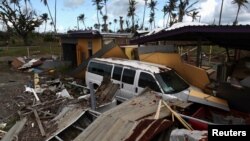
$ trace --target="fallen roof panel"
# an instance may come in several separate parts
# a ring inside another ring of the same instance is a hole
[[[116,107],[104,113],[99,117],[81,134],[73,141],[80,141],[83,139],[86,141],[100,141],[98,140],[107,141],[127,140],[133,133],[133,131],[143,119],[153,119],[153,115],[155,114],[160,99],[152,92],[149,91],[141,96],[137,97],[132,100],[127,101]],[[150,131],[154,130],[155,133],[157,133],[158,129],[162,129],[161,125],[155,127],[154,123],[160,122],[165,124],[168,121],[162,121],[152,120],[150,126],[146,126],[145,129],[148,127]],[[169,110],[162,108],[160,114],[160,118],[170,115]],[[142,139],[141,133],[137,136]],[[150,127],[154,127],[154,129],[150,128]]]

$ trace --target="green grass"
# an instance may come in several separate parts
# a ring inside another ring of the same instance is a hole
[[[27,48],[29,49],[30,55],[40,55],[51,54],[58,55],[60,54],[61,48],[56,42],[51,43],[47,42],[44,42],[42,45],[29,47],[22,46],[18,47],[11,47],[7,48],[7,47],[0,48],[0,57],[5,56],[16,56],[14,57],[21,56],[27,56],[28,54]]]

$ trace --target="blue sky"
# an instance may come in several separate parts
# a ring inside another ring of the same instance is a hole
[[[74,29],[77,25],[77,16],[84,12],[86,18],[85,22],[87,27],[93,26],[97,22],[96,15],[96,11],[95,6],[93,6],[92,0],[57,0],[58,5],[57,8],[57,27],[59,32],[65,32],[69,29]],[[201,22],[210,24],[214,22],[217,23],[218,21],[221,0],[201,0],[195,7],[200,8]],[[113,23],[113,19],[122,16],[126,19],[127,12],[128,6],[128,0],[108,0],[108,14],[109,20]],[[231,4],[231,0],[225,0],[224,5],[222,24],[232,24],[236,14],[237,6]],[[158,0],[157,8],[156,13],[156,24],[158,27],[162,27],[163,19],[163,13],[161,10],[163,6],[168,0]],[[240,24],[250,24],[250,3],[247,4],[248,8],[242,8],[240,12],[239,21]],[[31,4],[32,8],[36,10],[37,14],[48,13],[47,7],[43,5],[43,3],[38,0],[31,0]],[[138,2],[136,12],[140,24],[142,22],[143,12],[144,0],[135,0]],[[54,16],[54,4],[55,0],[48,0],[49,5],[53,16]],[[147,27],[149,27],[148,21],[149,13],[149,9],[147,9],[146,17],[145,22]],[[191,18],[186,16],[183,21],[191,21]],[[39,30],[43,30],[44,26],[43,24]],[[83,29],[83,25],[81,23],[79,27]],[[52,28],[48,25],[47,28],[49,30]],[[111,29],[114,29],[114,23],[112,25]],[[116,28],[119,28],[119,25],[117,23]],[[191,0],[189,1],[195,1]]]

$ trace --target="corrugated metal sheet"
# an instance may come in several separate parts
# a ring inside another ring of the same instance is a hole
[[[152,92],[146,92],[144,95],[137,97],[132,100],[125,102],[118,106],[108,111],[99,117],[81,134],[73,141],[82,141],[80,140],[89,141],[115,141],[128,140],[137,138],[141,140],[147,138],[149,139],[160,131],[167,128],[171,123],[168,121],[161,118],[165,117],[171,114],[169,112],[165,107],[161,109],[160,115],[161,120],[153,120],[153,116],[157,110],[158,104],[160,99]],[[149,120],[143,120],[147,118]],[[150,134],[147,133],[150,132]]]
[[[249,44],[250,36],[250,26],[248,25],[231,26],[227,25],[227,26],[223,25],[219,26],[213,25],[204,25],[202,26],[186,26],[167,31],[163,31],[147,36],[143,36],[143,37],[132,40],[131,39],[131,43],[143,44],[143,43],[159,41],[179,41],[180,43],[184,41],[195,41],[198,43],[196,44],[203,43],[215,45],[214,44],[224,47],[237,48],[246,50],[250,50]],[[175,43],[178,44],[178,42]]]

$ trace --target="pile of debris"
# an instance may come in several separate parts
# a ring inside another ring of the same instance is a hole
[[[35,67],[42,65],[44,60],[42,58],[40,59],[31,59],[31,60],[24,57],[18,57],[14,59],[11,63],[11,64],[14,69],[23,70]]]
[[[19,98],[15,101],[19,108],[18,114],[20,119],[7,133],[3,131],[1,134],[4,135],[2,139],[4,141],[15,140],[24,141],[31,141],[50,140],[56,138],[69,138],[63,134],[64,130],[68,130],[68,128],[72,128],[77,129],[79,134],[100,114],[89,110],[90,104],[90,97],[86,90],[87,88],[79,84],[72,78],[57,79],[53,79],[48,76],[39,76],[38,74],[34,74],[34,81],[29,83],[25,88],[25,92],[19,96]],[[117,90],[118,90],[118,85],[112,84],[112,81],[105,81],[99,88],[96,93],[97,97],[96,98],[97,103],[96,107],[110,103],[113,99]],[[76,132],[69,136],[77,137]],[[89,115],[93,115],[93,118],[89,118]],[[100,94],[104,93],[105,95]]]
[[[10,62],[13,69],[20,71],[26,71],[30,72],[41,73],[47,71],[53,70],[53,69],[66,67],[70,66],[70,62],[68,62],[57,60],[57,57],[55,56],[50,57],[52,58],[34,58],[18,57],[14,59]]]

